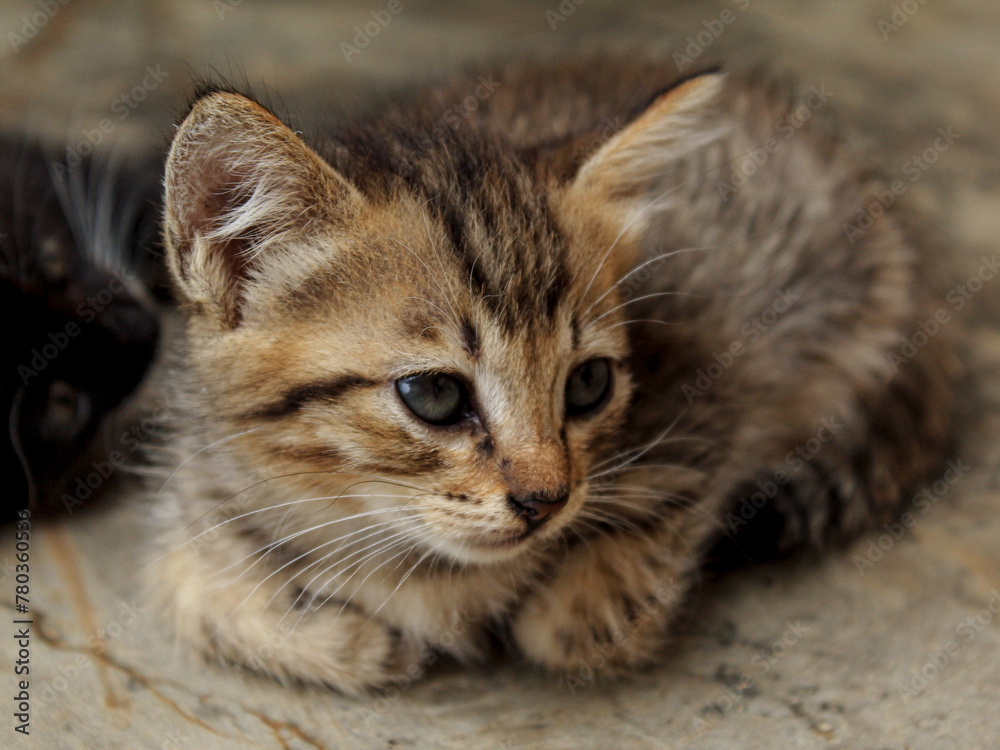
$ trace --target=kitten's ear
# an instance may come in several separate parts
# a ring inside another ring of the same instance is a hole
[[[582,197],[617,203],[626,210],[630,223],[640,214],[656,213],[653,204],[667,189],[664,179],[672,167],[695,151],[720,138],[730,129],[719,113],[719,104],[723,93],[726,77],[721,73],[707,73],[682,82],[659,96],[632,122],[602,145],[580,168],[570,189]]]
[[[259,277],[271,253],[288,240],[308,237],[361,200],[356,191],[273,114],[257,103],[236,93],[220,92],[201,97],[180,125],[167,158],[165,180],[165,224],[169,266],[182,294],[204,312],[211,312],[225,324],[234,327],[241,320],[241,304],[249,277]]]

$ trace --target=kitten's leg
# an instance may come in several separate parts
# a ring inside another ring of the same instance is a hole
[[[264,582],[270,568],[259,564],[240,577],[249,560],[219,575],[219,571],[249,553],[233,534],[207,541],[200,539],[168,554],[152,566],[153,584],[165,611],[172,613],[176,633],[208,657],[224,660],[256,672],[263,672],[282,681],[324,684],[351,695],[420,675],[421,652],[419,646],[401,637],[398,633],[359,610],[331,599],[327,604],[303,614],[301,610],[291,609],[299,592],[293,585],[277,590],[286,579],[280,574]]]
[[[560,562],[553,575],[526,599],[512,619],[512,633],[521,651],[531,660],[568,676],[595,670],[611,676],[651,662],[664,645],[672,623],[701,562],[704,546],[712,536],[715,524],[707,522],[704,508],[676,509],[641,536],[619,530],[587,538]]]

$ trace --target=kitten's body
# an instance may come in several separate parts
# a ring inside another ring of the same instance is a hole
[[[203,97],[182,125],[167,166],[167,237],[175,279],[189,310],[189,329],[178,388],[179,430],[168,448],[162,516],[180,534],[153,568],[158,591],[180,634],[207,651],[283,678],[328,683],[347,692],[376,686],[418,669],[426,646],[472,656],[484,631],[509,625],[515,643],[532,661],[565,671],[600,656],[614,672],[653,660],[710,545],[723,536],[754,555],[842,536],[890,514],[940,458],[948,434],[950,358],[938,338],[901,367],[887,356],[927,313],[917,254],[885,217],[851,243],[842,231],[877,184],[858,169],[856,156],[809,121],[785,139],[776,129],[798,101],[744,79],[711,74],[677,84],[665,65],[604,62],[600,65],[507,69],[469,118],[453,117],[483,79],[463,79],[316,140],[321,162],[263,109],[231,93]],[[469,381],[474,415],[457,426],[430,429],[401,407],[391,383],[419,372],[455,372]],[[584,356],[616,361],[613,390],[592,414],[571,419],[562,386]],[[719,191],[738,159],[771,138],[778,143],[757,175],[736,191]],[[567,505],[529,536],[523,508],[550,508],[555,497]]]

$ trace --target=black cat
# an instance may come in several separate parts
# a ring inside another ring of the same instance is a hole
[[[159,171],[153,160],[113,168],[108,158],[95,157],[72,167],[53,159],[38,145],[0,139],[0,314],[7,325],[0,351],[0,413],[4,418],[0,449],[0,463],[5,487],[0,512],[6,519],[28,505],[36,512],[72,509],[80,500],[79,481],[84,480],[88,499],[108,477],[97,473],[100,483],[91,478],[95,467],[107,466],[100,438],[101,426],[141,381],[155,353],[159,332],[157,301],[150,291],[157,283],[156,235]]]

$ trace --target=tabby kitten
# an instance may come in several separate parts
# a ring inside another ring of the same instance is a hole
[[[654,661],[712,544],[723,537],[754,556],[846,536],[890,515],[941,458],[949,429],[951,360],[940,335],[905,364],[889,356],[929,312],[918,255],[893,219],[883,215],[858,237],[843,232],[879,184],[810,112],[816,92],[797,94],[730,73],[712,72],[677,81],[666,63],[602,60],[578,65],[524,65],[435,88],[355,122],[344,122],[306,143],[259,103],[225,90],[199,96],[177,131],[165,170],[165,239],[171,271],[187,316],[186,342],[176,376],[177,432],[166,448],[166,479],[157,505],[173,540],[148,570],[179,634],[203,652],[285,680],[321,683],[352,693],[416,675],[432,650],[474,658],[489,632],[504,632],[529,660],[557,671],[601,661],[611,675]],[[737,189],[741,158],[770,142],[765,163]],[[466,103],[485,79],[495,89],[471,109]]]
[[[5,481],[4,502],[0,509],[3,518],[12,518],[16,511],[29,506],[34,512],[73,512],[90,501],[110,476],[109,452],[103,433],[110,430],[122,402],[135,390],[153,359],[159,335],[158,309],[147,285],[157,277],[153,250],[158,214],[158,170],[148,162],[117,169],[105,154],[68,167],[39,144],[0,138],[0,309],[7,324],[0,359],[0,405],[5,427],[0,438],[0,465]]]

